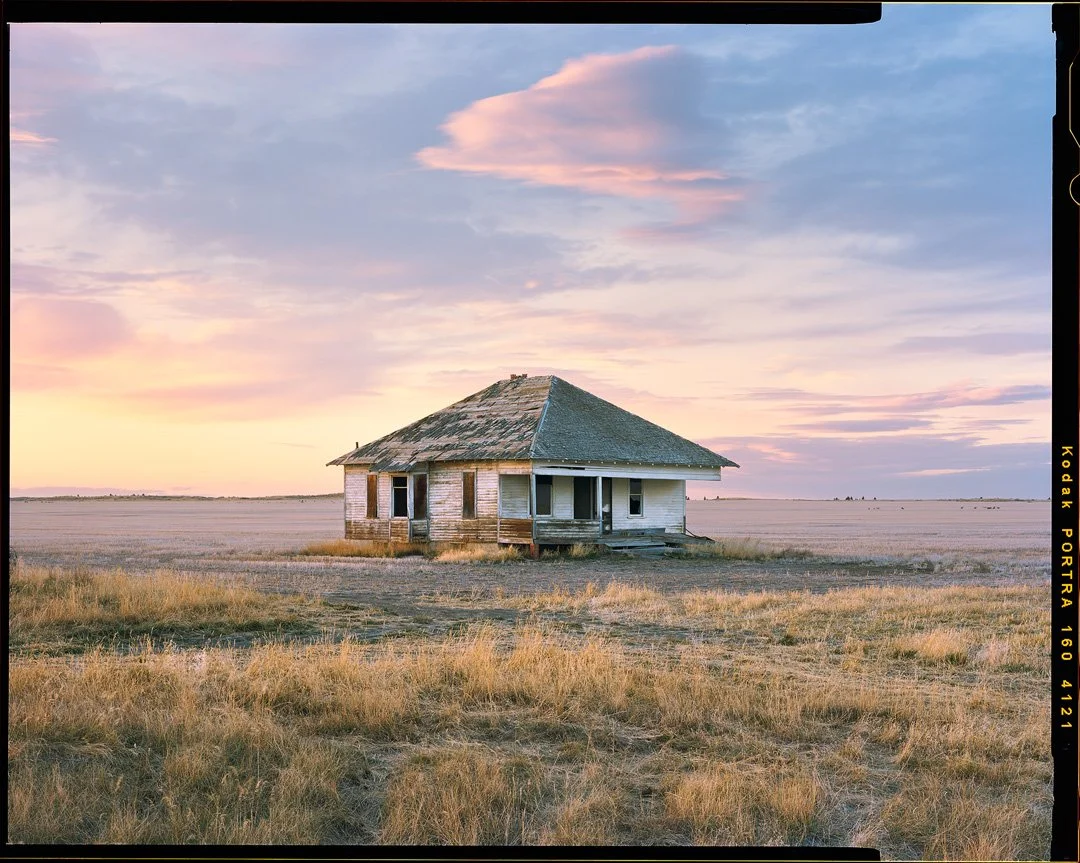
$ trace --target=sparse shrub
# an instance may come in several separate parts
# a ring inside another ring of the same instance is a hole
[[[8,570],[9,574],[15,571],[19,562],[19,554],[15,548],[9,546],[8,553]]]

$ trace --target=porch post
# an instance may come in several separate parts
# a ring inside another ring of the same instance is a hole
[[[594,514],[598,520],[598,538],[601,538],[603,534],[603,509],[602,486],[602,478],[599,472],[596,478],[595,493],[595,499]]]
[[[531,526],[531,535],[532,543],[535,547],[536,539],[536,509],[535,505],[536,499],[536,480],[534,471],[530,470],[529,510]]]

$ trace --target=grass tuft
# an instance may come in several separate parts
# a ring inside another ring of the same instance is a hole
[[[298,552],[302,555],[371,558],[393,558],[426,554],[426,547],[423,543],[394,542],[371,543],[345,539],[336,539],[311,543]]]
[[[969,640],[963,632],[955,628],[945,628],[939,627],[927,632],[894,641],[893,654],[899,657],[914,657],[936,663],[942,662],[961,666],[968,662]]]
[[[387,789],[379,841],[390,844],[425,845],[521,845],[534,833],[542,798],[539,765],[527,758],[501,755],[479,747],[445,746],[414,755],[398,773],[391,777]]]
[[[480,545],[467,545],[449,549],[438,554],[435,559],[442,562],[465,563],[477,562],[484,563],[494,563],[520,560],[524,558],[522,553],[516,546],[502,546],[498,548],[492,548]]]
[[[674,822],[688,824],[695,844],[746,845],[802,845],[811,834],[823,812],[826,794],[820,780],[811,770],[783,768],[778,765],[766,770],[749,765],[717,763],[681,776],[666,797],[667,816]]]

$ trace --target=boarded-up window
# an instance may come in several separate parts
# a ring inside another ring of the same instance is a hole
[[[499,514],[504,518],[528,518],[530,514],[529,503],[530,491],[530,477],[526,474],[515,474],[511,475],[499,475]]]
[[[629,479],[629,516],[639,516],[643,515],[643,480],[639,479]]]
[[[378,475],[375,473],[368,473],[367,478],[366,516],[369,520],[378,518]]]
[[[416,474],[414,478],[413,501],[413,515],[414,519],[427,519],[427,474]]]
[[[462,477],[462,518],[476,518],[476,476],[475,472],[463,472]]]
[[[409,479],[405,476],[394,476],[392,479],[392,517],[399,518],[404,518],[408,517],[408,491],[407,484]]]
[[[536,515],[543,516],[550,516],[552,512],[553,486],[553,477],[549,475],[537,475],[535,479],[536,497]]]

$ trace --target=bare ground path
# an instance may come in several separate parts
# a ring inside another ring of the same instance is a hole
[[[162,567],[240,577],[263,589],[322,596],[331,600],[370,604],[422,616],[431,598],[466,593],[476,598],[562,589],[571,592],[615,581],[640,584],[665,592],[699,589],[740,591],[791,590],[819,592],[842,587],[881,585],[938,586],[953,584],[995,585],[1045,582],[1049,571],[1049,503],[1021,501],[688,501],[688,528],[712,537],[752,537],[774,546],[813,550],[814,556],[758,561],[606,557],[586,560],[552,559],[492,564],[437,562],[420,558],[380,559],[305,558],[295,553],[309,543],[341,536],[341,499],[157,499],[13,500],[11,507],[11,543],[28,563],[137,570]]]

